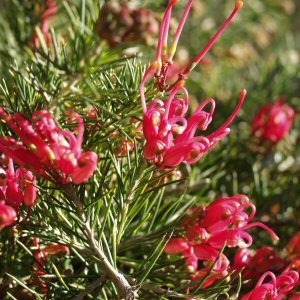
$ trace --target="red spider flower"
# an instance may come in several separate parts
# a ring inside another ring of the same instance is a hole
[[[34,236],[33,245],[37,248],[33,253],[35,260],[33,264],[33,269],[34,271],[29,280],[28,283],[36,286],[40,288],[42,293],[45,295],[48,293],[48,287],[46,283],[40,278],[47,273],[45,273],[45,268],[47,264],[49,255],[54,255],[61,254],[65,255],[69,254],[69,249],[67,246],[59,244],[50,244],[43,248],[39,246],[39,240],[36,236],[35,238]]]
[[[5,203],[5,201],[1,200],[0,201],[0,230],[13,224],[17,216],[16,211],[10,206]],[[0,189],[0,194],[2,193]]]
[[[71,111],[69,122],[76,121],[78,125],[77,129],[77,136],[67,130],[63,130],[58,127],[50,113],[47,111],[36,111],[33,113],[32,120],[25,119],[20,113],[9,115],[0,107],[0,116],[10,127],[20,139],[20,142],[11,137],[0,137],[0,150],[21,166],[25,166],[38,176],[43,177],[58,184],[70,182],[77,184],[87,181],[93,174],[97,166],[98,157],[96,153],[92,152],[86,152],[82,153],[82,147],[84,128],[83,119],[77,114]]]
[[[45,10],[41,17],[41,21],[40,28],[47,45],[52,46],[52,39],[51,35],[49,31],[49,23],[51,19],[51,17],[57,13],[58,9],[55,0],[47,0],[45,6]],[[40,42],[37,33],[34,33],[32,37],[32,41],[35,47],[38,48],[40,47]]]
[[[157,80],[158,87],[162,90],[164,90],[168,72],[169,66],[173,64],[173,58],[177,48],[178,42],[193,2],[193,0],[189,0],[187,6],[177,29],[172,43],[170,48],[168,48],[168,39],[171,15],[173,7],[179,0],[170,0],[162,21],[156,56],[154,61],[146,72],[141,84],[140,89],[142,100],[143,111],[146,112],[146,104],[144,90],[145,85],[147,81],[153,74]],[[218,31],[200,52],[180,74],[177,82],[184,80],[195,67],[204,57],[223,33],[234,18],[237,13],[243,6],[243,1],[237,0],[235,7],[232,13]]]
[[[31,172],[24,168],[18,168],[15,172],[12,159],[8,159],[8,168],[6,169],[0,168],[0,173],[1,177],[0,186],[1,200],[5,200],[6,204],[14,208],[15,212],[19,219],[20,212],[20,208],[23,203],[28,207],[29,213],[32,206],[35,204],[38,190],[35,186],[36,182],[35,178]],[[5,208],[11,212],[13,211],[11,209]],[[10,213],[11,216],[15,215],[14,213]]]
[[[252,133],[263,141],[269,142],[272,145],[277,143],[285,137],[289,132],[292,126],[294,120],[295,114],[294,109],[285,104],[283,99],[281,97],[276,103],[272,104],[267,104],[261,108],[253,121],[252,126]]]
[[[179,165],[182,163],[192,164],[196,162],[211,149],[230,132],[229,126],[235,118],[239,111],[246,97],[246,90],[243,90],[240,95],[240,100],[238,105],[230,117],[220,128],[210,135],[204,136],[205,135],[196,136],[197,130],[204,131],[211,122],[215,107],[215,103],[213,99],[209,99],[202,103],[192,116],[186,120],[185,115],[188,108],[188,93],[185,87],[179,85],[175,85],[166,101],[162,101],[157,99],[150,104],[144,115],[143,129],[145,138],[147,142],[144,149],[145,158],[162,168],[171,168]],[[176,96],[178,92],[183,92],[184,98]],[[210,105],[210,111],[208,112],[203,109]]]
[[[265,272],[259,280],[254,290],[244,296],[241,300],[263,300],[267,299],[272,300],[280,300],[282,299],[291,292],[297,283],[299,279],[299,274],[294,271],[286,271],[279,275],[276,279],[276,276],[271,272]],[[267,277],[271,277],[271,282],[263,283]]]
[[[282,257],[276,256],[275,251],[272,247],[264,247],[259,249],[254,253],[247,249],[242,249],[237,252],[234,259],[234,264],[233,268],[237,270],[244,268],[243,274],[243,279],[250,279],[255,280],[266,272],[269,271],[276,272],[281,271],[286,267],[287,263]]]
[[[297,232],[290,240],[287,245],[287,250],[291,257],[300,257],[300,232]]]
[[[173,59],[181,33],[192,5],[192,0],[189,1],[174,37],[170,50],[168,50],[168,42],[169,28],[172,8],[177,2],[177,0],[170,0],[169,4],[163,18],[157,52],[155,60],[145,74],[140,85],[140,91],[144,116],[143,129],[144,135],[147,142],[144,149],[145,158],[149,161],[162,168],[171,168],[179,165],[182,163],[192,164],[196,162],[230,132],[229,126],[237,115],[244,101],[246,94],[246,89],[241,92],[239,104],[230,117],[217,131],[207,136],[196,136],[196,130],[204,131],[211,122],[215,107],[215,100],[209,99],[202,103],[193,115],[188,119],[186,119],[186,113],[188,109],[188,92],[184,85],[186,78],[195,66],[199,63],[221,35],[243,5],[243,1],[236,1],[235,8],[230,16],[221,28],[191,63],[179,75],[178,79],[169,90],[169,95],[166,101],[156,99],[147,107],[145,94],[144,90],[147,80],[154,74],[160,90],[164,91],[166,79],[167,79],[169,66],[173,64]],[[209,112],[205,111],[206,106],[210,106]]]
[[[169,254],[175,254],[182,253],[187,265],[187,269],[192,272],[202,271],[198,274],[200,278],[205,270],[209,270],[214,262],[213,272],[216,273],[215,280],[228,274],[229,262],[224,253],[219,254],[223,246],[244,248],[249,247],[252,243],[252,236],[245,230],[255,227],[261,227],[267,230],[273,238],[277,240],[278,238],[272,230],[260,222],[255,222],[251,223],[255,215],[256,208],[245,195],[237,195],[232,197],[225,197],[216,200],[206,207],[202,206],[192,210],[191,214],[183,223],[185,231],[184,237],[176,238],[172,238],[168,243],[164,251]],[[248,255],[244,260],[244,256],[240,255],[239,266],[242,268],[251,257],[246,252],[242,255]],[[203,261],[204,269],[198,270],[198,266],[199,261]],[[248,211],[250,207],[250,214]]]

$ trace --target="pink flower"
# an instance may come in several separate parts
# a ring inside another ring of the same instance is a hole
[[[31,172],[24,168],[19,168],[15,172],[12,159],[8,159],[8,168],[6,169],[0,168],[0,173],[2,177],[0,184],[1,200],[5,200],[6,204],[7,204],[15,208],[15,210],[19,218],[20,208],[23,203],[27,206],[30,212],[32,206],[35,204],[38,191],[35,186],[36,182],[35,178]]]
[[[169,93],[168,99],[164,101],[156,99],[147,107],[144,89],[147,81],[152,75],[156,78],[157,84],[161,91],[165,91],[169,67],[173,64],[173,59],[179,39],[193,2],[189,0],[186,9],[180,22],[170,49],[168,49],[168,40],[170,21],[172,9],[178,0],[170,0],[169,4],[164,15],[162,23],[155,61],[151,64],[150,68],[146,71],[140,86],[140,91],[144,116],[143,129],[145,138],[147,142],[144,149],[145,158],[149,161],[162,168],[170,168],[175,167],[183,163],[192,164],[196,162],[229,133],[229,126],[236,116],[242,105],[246,95],[246,89],[241,92],[239,104],[228,120],[215,132],[207,136],[196,136],[196,130],[204,131],[211,122],[215,107],[215,103],[213,99],[209,99],[202,103],[193,115],[187,121],[186,114],[188,107],[188,92],[184,86],[185,80],[193,68],[198,64],[222,34],[243,5],[243,1],[237,1],[233,12],[221,28],[191,63],[185,68],[183,72],[179,73],[178,80],[168,89]],[[209,112],[204,110],[207,106],[211,106]]]
[[[154,74],[157,81],[157,84],[161,91],[165,90],[166,86],[165,85],[168,74],[169,68],[173,63],[173,60],[182,31],[189,14],[190,8],[191,10],[193,0],[189,0],[184,13],[180,21],[170,48],[168,48],[168,42],[170,22],[172,10],[174,6],[179,0],[170,0],[162,21],[156,56],[154,61],[146,72],[141,84],[140,89],[144,114],[146,111],[146,104],[144,90],[145,85],[148,79]],[[232,13],[218,31],[200,52],[182,72],[178,74],[178,80],[175,84],[185,79],[195,66],[199,64],[204,57],[223,33],[234,18],[238,11],[242,8],[243,4],[242,0],[238,0]]]
[[[277,277],[271,272],[267,272],[261,277],[253,291],[245,295],[241,300],[263,300],[267,299],[274,300],[280,300],[282,299],[291,292],[297,283],[299,279],[299,274],[294,271],[286,271]],[[268,276],[271,277],[271,282],[263,283]]]
[[[6,202],[2,200],[0,200],[0,230],[13,224],[17,216],[16,211],[10,206],[4,203]],[[0,192],[1,194],[1,189]]]
[[[33,113],[32,121],[25,119],[21,114],[17,113],[9,115],[0,107],[0,116],[20,138],[20,141],[16,141],[13,137],[0,137],[0,150],[10,157],[21,166],[25,166],[31,169],[37,176],[45,178],[58,184],[60,183],[65,184],[70,181],[76,184],[79,184],[88,180],[96,170],[98,158],[96,153],[92,152],[88,152],[82,153],[82,147],[84,128],[83,120],[79,115],[73,112],[69,112],[70,117],[69,122],[77,121],[78,127],[76,128],[77,136],[69,131],[60,129],[56,124],[50,113],[46,111],[37,111]],[[28,198],[33,191],[28,189]]]
[[[49,20],[50,22],[52,16],[56,14],[58,10],[55,0],[47,0],[46,3],[45,11],[43,13],[41,17],[41,21],[40,28],[44,38],[47,45],[52,46],[52,39],[51,35],[49,31]],[[32,41],[34,45],[36,48],[40,48],[40,42],[38,37],[36,33],[34,33],[32,37]]]
[[[252,133],[263,141],[269,142],[271,144],[276,144],[286,136],[289,132],[293,124],[295,113],[294,109],[285,104],[283,98],[279,98],[277,102],[273,104],[267,104],[261,108],[253,121],[252,126]]]
[[[275,251],[272,247],[264,247],[259,249],[253,254],[247,249],[242,249],[238,251],[234,259],[234,267],[232,268],[239,270],[244,267],[243,275],[243,279],[250,279],[254,280],[263,274],[268,271],[272,271],[277,272],[284,269],[287,263],[282,257],[276,256]]]
[[[224,253],[220,253],[222,246],[244,248],[249,247],[252,243],[252,238],[250,234],[245,231],[253,227],[261,227],[267,230],[274,239],[279,239],[276,235],[270,228],[259,222],[251,222],[255,216],[256,208],[245,195],[237,195],[232,197],[224,197],[216,200],[206,207],[202,206],[190,210],[188,218],[183,223],[184,237],[176,238],[172,238],[166,246],[165,252],[169,254],[182,254],[186,261],[188,271],[198,274],[199,278],[205,277],[204,272],[208,272],[213,265],[213,279],[207,280],[206,284],[210,285],[216,280],[222,278],[228,274],[229,267],[229,261]],[[240,269],[250,264],[252,259],[251,253],[244,249],[235,260],[235,269]],[[204,268],[199,270],[199,260]],[[277,259],[273,258],[272,263],[278,263]]]
[[[40,288],[42,293],[45,295],[48,293],[48,286],[41,278],[41,276],[45,275],[45,269],[48,262],[49,256],[50,255],[56,255],[61,254],[65,255],[69,254],[69,249],[67,246],[59,244],[50,244],[45,247],[40,247],[39,244],[39,239],[36,237],[34,237],[33,244],[36,248],[33,253],[35,260],[33,264],[33,268],[34,272],[33,273],[28,281],[28,283],[36,286]]]
[[[150,104],[144,116],[143,129],[145,138],[147,142],[144,149],[145,158],[150,162],[152,162],[162,168],[171,168],[179,165],[182,163],[192,164],[196,162],[211,149],[230,132],[229,127],[239,111],[246,97],[246,89],[241,92],[239,104],[229,118],[220,128],[210,135],[204,136],[205,135],[196,136],[197,129],[204,131],[211,122],[215,107],[215,103],[213,99],[209,99],[202,103],[193,115],[187,121],[185,117],[188,107],[188,92],[183,86],[176,85],[172,90],[167,100],[163,101],[157,99]],[[184,99],[176,95],[180,92],[184,93]],[[210,105],[210,111],[208,112],[203,109]]]

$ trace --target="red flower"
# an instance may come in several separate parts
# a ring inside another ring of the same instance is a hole
[[[233,269],[240,270],[244,267],[243,274],[243,279],[252,279],[252,282],[262,275],[268,271],[272,271],[277,272],[284,269],[286,267],[287,263],[282,257],[276,256],[275,251],[272,247],[264,247],[259,249],[253,254],[250,250],[246,249],[242,249],[237,252],[234,259],[234,264]]]
[[[168,91],[170,92],[167,100],[163,101],[156,99],[147,107],[144,89],[147,81],[153,74],[161,91],[166,91],[166,82],[168,74],[169,66],[173,64],[173,59],[179,39],[193,2],[189,0],[186,9],[180,22],[170,49],[168,49],[168,40],[170,21],[172,9],[178,0],[170,0],[169,4],[163,17],[155,61],[151,65],[144,75],[140,87],[140,91],[144,116],[143,129],[145,138],[147,142],[144,150],[145,158],[149,161],[163,168],[171,168],[179,165],[182,163],[192,164],[196,162],[230,132],[228,127],[233,121],[241,107],[246,95],[245,89],[241,92],[239,104],[229,119],[217,131],[210,135],[206,136],[195,136],[197,129],[204,131],[211,122],[215,106],[214,99],[209,99],[202,103],[193,115],[187,120],[185,115],[188,109],[188,92],[184,86],[185,80],[193,68],[199,63],[225,30],[243,5],[243,1],[237,1],[234,9],[231,15],[220,29],[190,64],[179,74],[178,79]],[[210,110],[208,113],[203,109],[210,104]],[[183,99],[178,94],[183,93]]]
[[[299,279],[299,274],[294,271],[286,271],[277,277],[271,272],[267,272],[261,277],[253,291],[252,291],[243,297],[242,300],[263,300],[267,299],[272,300],[280,300],[282,299],[291,292],[297,283]],[[263,283],[268,276],[271,277],[271,281],[267,283]]]
[[[172,254],[182,253],[183,257],[185,258],[188,270],[196,273],[199,278],[205,277],[204,272],[207,273],[214,262],[214,267],[212,271],[214,280],[207,281],[206,284],[211,284],[216,280],[222,278],[228,274],[229,265],[229,261],[223,252],[220,256],[221,248],[225,245],[229,247],[241,247],[239,248],[249,247],[252,243],[252,237],[246,230],[253,227],[261,227],[267,230],[275,240],[279,238],[276,235],[270,228],[259,222],[251,222],[255,215],[256,209],[253,203],[244,195],[237,195],[232,197],[226,197],[215,200],[207,207],[201,206],[191,210],[191,214],[182,224],[185,230],[185,237],[179,238],[172,238],[168,243],[165,249],[165,253]],[[250,253],[245,250],[235,259],[235,269],[240,269],[250,264],[252,258]],[[204,268],[198,271],[199,264],[199,260],[203,262]],[[245,212],[251,207],[251,211],[249,215]],[[278,263],[277,259],[273,258],[272,263]]]
[[[188,93],[185,87],[176,85],[172,90],[167,100],[163,101],[157,99],[150,104],[144,115],[143,130],[147,142],[144,149],[145,158],[150,161],[163,168],[171,168],[179,165],[182,163],[192,164],[196,162],[211,149],[230,132],[229,127],[239,111],[246,97],[246,90],[241,91],[240,102],[228,120],[217,130],[213,133],[207,136],[196,136],[196,130],[204,131],[211,122],[215,107],[215,103],[213,99],[209,99],[202,103],[193,115],[187,121],[185,117],[188,107]],[[211,107],[209,113],[203,109],[209,104]],[[183,92],[184,99],[177,96],[178,92]]]
[[[58,10],[56,2],[53,0],[46,0],[45,10],[41,17],[41,21],[40,28],[44,38],[48,46],[52,46],[52,39],[51,35],[49,31],[49,23],[51,19],[52,16],[56,14]],[[40,42],[37,33],[34,33],[32,37],[32,41],[35,47],[38,48],[40,47]]]
[[[0,230],[13,224],[17,216],[16,211],[10,206],[5,204],[5,201],[1,200],[0,203]],[[0,193],[2,193],[1,191],[0,189]]]
[[[290,240],[287,245],[287,249],[291,257],[300,257],[300,232],[297,232]]]
[[[20,212],[20,208],[23,203],[27,206],[30,212],[32,206],[35,204],[38,191],[35,186],[36,182],[35,178],[31,172],[24,168],[19,168],[15,172],[12,159],[8,159],[8,168],[6,169],[0,168],[0,172],[2,179],[0,183],[0,191],[1,195],[0,200],[5,200],[6,204],[14,207],[14,212],[17,213],[19,219]]]
[[[34,236],[33,245],[37,248],[33,253],[35,260],[33,264],[33,273],[30,278],[28,283],[36,286],[40,288],[42,293],[45,295],[48,293],[48,287],[46,283],[42,280],[41,276],[45,275],[45,268],[47,264],[49,256],[50,255],[64,254],[65,255],[69,254],[69,249],[67,246],[59,244],[50,244],[43,248],[39,246],[39,240],[36,236],[35,238]]]
[[[252,124],[252,133],[263,141],[269,142],[271,144],[276,144],[286,136],[289,132],[292,126],[294,120],[295,114],[294,109],[285,104],[283,99],[281,97],[276,103],[272,104],[267,104],[260,109],[254,120]]]
[[[162,21],[156,56],[154,61],[146,72],[141,84],[140,89],[144,114],[146,111],[146,104],[144,90],[145,85],[148,79],[154,74],[157,81],[158,86],[161,90],[165,90],[165,85],[168,74],[169,66],[173,64],[173,58],[176,51],[180,36],[192,5],[193,0],[189,0],[184,13],[176,31],[173,41],[170,48],[168,48],[168,42],[170,22],[173,7],[179,0],[170,0]],[[234,18],[238,11],[242,8],[243,4],[242,0],[237,0],[235,7],[232,13],[218,31],[200,52],[183,71],[179,75],[177,82],[179,82],[185,79],[191,71],[204,57],[223,33]]]
[[[77,132],[77,137],[69,131],[60,129],[56,124],[50,113],[46,111],[37,111],[33,113],[32,122],[26,119],[18,113],[9,115],[0,107],[0,115],[17,135],[20,137],[20,142],[10,137],[0,137],[0,150],[10,157],[21,166],[25,166],[31,169],[37,176],[42,177],[59,184],[60,183],[64,184],[70,181],[77,184],[87,181],[93,174],[97,166],[98,157],[96,153],[92,152],[88,152],[82,153],[82,147],[84,128],[83,120],[78,114],[71,112],[69,122],[76,121],[78,125]]]

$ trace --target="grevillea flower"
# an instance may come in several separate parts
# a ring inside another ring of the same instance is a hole
[[[144,115],[143,130],[146,141],[144,150],[145,158],[149,161],[163,168],[171,168],[179,165],[182,163],[192,164],[196,162],[211,149],[230,132],[229,127],[239,111],[245,99],[246,93],[246,89],[241,92],[239,104],[226,122],[212,134],[206,136],[202,135],[197,136],[197,130],[204,131],[211,122],[215,107],[215,103],[213,99],[209,99],[202,103],[190,118],[184,118],[188,108],[188,93],[185,87],[176,85],[172,90],[167,100],[163,101],[157,99],[150,104]],[[184,98],[177,96],[178,92],[183,92]],[[210,109],[208,112],[204,109],[210,105]]]
[[[300,257],[300,232],[298,232],[294,234],[294,235],[289,241],[287,245],[287,249],[290,256],[293,257]]]
[[[8,159],[8,169],[0,168],[0,173],[1,177],[0,186],[1,201],[4,200],[7,205],[3,204],[8,213],[10,211],[10,219],[11,218],[17,214],[18,218],[20,217],[20,208],[22,204],[25,204],[30,212],[32,206],[35,204],[38,191],[39,190],[35,187],[36,183],[36,179],[31,172],[24,168],[18,168],[15,172],[12,159]],[[7,208],[8,204],[12,208],[10,209]],[[14,210],[14,213],[11,211]],[[16,218],[14,217],[13,220]]]
[[[76,128],[77,136],[67,130],[63,130],[58,127],[50,113],[47,111],[35,111],[32,116],[32,120],[25,119],[20,113],[9,115],[0,107],[0,116],[15,133],[20,138],[20,142],[11,137],[0,137],[0,150],[21,166],[26,167],[38,176],[43,177],[58,184],[70,182],[77,184],[87,181],[93,174],[97,166],[98,157],[96,153],[92,152],[86,152],[82,153],[82,146],[84,130],[83,119],[77,114],[73,112],[69,112],[69,124],[76,120],[78,127]]]
[[[41,21],[40,28],[43,35],[44,39],[48,46],[52,47],[52,39],[51,35],[49,31],[49,23],[51,19],[52,16],[56,14],[58,10],[57,5],[55,0],[47,0],[45,6],[46,7],[41,7],[40,9],[44,10],[44,11],[41,16]],[[37,33],[34,33],[32,37],[32,41],[35,47],[38,48],[40,47],[40,42]]]
[[[10,206],[5,203],[5,201],[1,200],[0,201],[0,230],[13,224],[17,216],[16,211]],[[0,192],[1,194],[1,190]]]
[[[275,250],[271,247],[264,247],[259,249],[254,253],[246,248],[240,249],[236,254],[234,260],[234,264],[233,269],[238,270],[244,269],[242,275],[244,279],[250,279],[256,282],[257,278],[258,278],[268,271],[276,272],[281,271],[287,266],[287,261],[281,257],[276,255]]]
[[[250,234],[245,231],[253,227],[261,227],[265,229],[269,232],[273,239],[279,239],[276,235],[270,228],[259,222],[251,222],[255,216],[256,208],[245,195],[237,195],[232,197],[224,197],[216,200],[206,207],[202,206],[191,210],[191,214],[183,223],[183,227],[185,231],[184,237],[172,238],[166,246],[165,252],[169,254],[177,254],[181,252],[186,261],[188,271],[198,274],[199,279],[203,275],[204,271],[208,271],[213,264],[214,280],[227,276],[229,268],[229,261],[224,253],[220,253],[223,246],[245,248],[251,246],[252,242],[252,238]],[[240,256],[238,264],[240,268],[244,267],[251,258],[247,251]],[[199,270],[199,261],[202,261],[203,268]],[[213,283],[215,280],[209,282]],[[243,258],[247,255],[246,259]]]
[[[170,47],[168,49],[168,44],[169,30],[172,10],[174,6],[179,0],[170,0],[167,8],[164,14],[160,30],[160,35],[157,48],[156,56],[154,61],[146,72],[141,84],[140,88],[142,100],[143,111],[146,112],[146,104],[144,90],[145,85],[148,79],[154,75],[157,80],[158,87],[162,90],[165,90],[165,85],[168,72],[169,66],[173,64],[173,60],[182,31],[192,6],[193,0],[189,0],[184,13],[176,31],[175,35]],[[226,21],[208,43],[204,47],[200,52],[180,74],[178,74],[178,82],[180,82],[186,78],[189,74],[200,62],[220,37],[234,18],[243,5],[243,1],[237,0],[233,11]]]
[[[170,0],[169,4],[163,18],[157,52],[155,60],[145,74],[140,86],[142,105],[144,115],[143,130],[146,141],[147,142],[144,149],[145,158],[150,162],[162,168],[171,168],[179,165],[183,163],[192,164],[196,162],[230,132],[229,127],[239,111],[244,101],[246,94],[246,90],[241,91],[239,104],[227,121],[215,132],[206,136],[200,135],[196,135],[197,130],[204,131],[211,122],[215,107],[215,102],[212,98],[203,102],[190,118],[186,119],[186,115],[188,108],[188,91],[184,86],[185,80],[193,68],[198,64],[231,22],[236,14],[243,5],[243,1],[236,1],[235,9],[222,27],[191,63],[179,75],[178,79],[171,88],[168,89],[169,94],[167,100],[156,99],[147,107],[144,90],[147,80],[154,74],[159,88],[163,91],[167,90],[165,84],[167,79],[169,66],[173,64],[173,59],[182,30],[188,16],[193,0],[189,1],[181,21],[175,34],[174,40],[169,51],[167,43],[172,8],[176,4],[177,0]],[[210,107],[208,111],[204,110],[208,107]]]
[[[273,104],[267,104],[261,108],[253,121],[252,126],[252,133],[263,141],[269,142],[271,145],[277,143],[285,137],[289,132],[292,126],[294,120],[295,114],[294,109],[285,104],[283,98],[279,98],[277,102]]]
[[[299,280],[299,276],[298,272],[294,271],[286,271],[277,277],[271,272],[267,272],[262,275],[253,291],[252,291],[243,297],[242,296],[242,300],[280,300],[282,299],[291,292]],[[272,280],[265,283],[264,282],[268,276]]]
[[[28,281],[28,283],[36,286],[40,288],[42,293],[45,295],[48,293],[48,287],[46,283],[41,279],[41,276],[45,275],[45,268],[47,264],[49,255],[56,255],[61,254],[65,255],[69,254],[69,249],[67,246],[59,244],[50,244],[45,247],[40,247],[39,244],[39,239],[36,237],[34,237],[33,244],[35,248],[37,249],[33,251],[33,253],[35,260],[33,264],[33,273]]]

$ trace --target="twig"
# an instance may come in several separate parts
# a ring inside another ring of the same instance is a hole
[[[88,222],[84,212],[82,204],[77,195],[73,187],[70,185],[64,188],[65,194],[70,201],[75,205],[78,215],[83,221],[83,229],[85,232],[89,241],[90,245],[94,251],[97,257],[100,259],[103,270],[106,277],[114,283],[118,291],[119,299],[124,300],[134,300],[138,289],[136,286],[131,286],[128,282],[124,275],[117,271],[111,264],[107,258],[105,254],[98,245],[95,239],[94,234]]]

